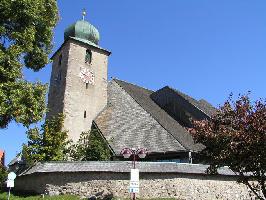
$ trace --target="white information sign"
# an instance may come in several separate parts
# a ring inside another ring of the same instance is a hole
[[[7,183],[7,187],[9,188],[14,187],[14,179],[16,178],[16,174],[14,172],[10,172],[8,175],[8,179],[6,183]]]
[[[130,187],[134,188],[138,188],[139,186],[139,181],[130,181]]]
[[[139,193],[139,188],[130,188],[129,191],[131,193]]]
[[[16,178],[16,174],[14,172],[10,172],[8,175],[8,179],[10,180],[14,180]]]
[[[131,173],[130,180],[133,181],[139,181],[139,169],[131,169]]]
[[[14,185],[14,181],[16,177],[16,174],[14,172],[10,172],[8,175],[8,179],[6,183],[7,183],[7,188],[9,188],[8,196],[8,200],[10,199],[10,191],[12,187],[13,189]]]
[[[12,180],[8,179],[7,182],[7,187],[10,188],[14,187],[14,180]]]
[[[132,193],[139,193],[139,169],[131,169],[130,179],[130,183],[129,192]]]

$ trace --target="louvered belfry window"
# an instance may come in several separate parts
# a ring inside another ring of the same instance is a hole
[[[92,55],[91,51],[88,49],[86,51],[85,59],[85,63],[91,64],[89,63],[91,63]]]

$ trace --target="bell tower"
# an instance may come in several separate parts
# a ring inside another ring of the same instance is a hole
[[[100,113],[107,104],[107,73],[108,57],[111,53],[99,46],[99,41],[100,37],[97,29],[87,21],[84,18],[85,14],[83,11],[83,20],[80,20],[69,26],[64,33],[64,42],[52,57],[53,60],[48,99],[48,109],[47,118],[62,112],[65,116],[64,129],[68,131],[69,139],[72,139],[74,142],[78,140],[81,133],[90,130],[93,119]]]

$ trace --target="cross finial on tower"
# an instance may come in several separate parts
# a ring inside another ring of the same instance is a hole
[[[87,9],[83,8],[82,12],[82,16],[83,22],[85,19],[86,14],[86,10]]]

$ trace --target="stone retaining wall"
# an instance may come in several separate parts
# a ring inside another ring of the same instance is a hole
[[[171,197],[179,199],[206,199],[210,200],[215,199],[252,199],[246,186],[235,182],[236,177],[232,176],[217,175],[217,176],[193,174],[167,173],[140,173],[140,192],[136,197],[147,198],[169,198]],[[56,172],[54,173],[38,173],[20,176],[15,180],[15,189],[26,192],[33,192],[41,194],[57,195],[62,194],[73,194],[85,197],[97,196],[101,197],[106,196],[112,196],[124,198],[128,198],[129,194],[128,190],[129,184],[129,173],[109,172]]]

